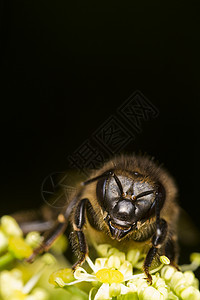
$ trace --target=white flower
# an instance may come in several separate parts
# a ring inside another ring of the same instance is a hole
[[[47,253],[42,256],[40,265],[36,273],[24,284],[23,279],[23,273],[20,269],[15,268],[9,271],[10,270],[3,270],[0,274],[1,297],[0,299],[5,300],[9,300],[13,299],[18,300],[47,300],[48,296],[48,294],[44,289],[40,288],[35,288],[35,287],[37,283],[44,271],[47,265],[53,264],[55,261],[55,259],[51,254]]]
[[[144,274],[133,275],[133,267],[131,263],[127,261],[121,263],[118,256],[113,255],[108,258],[97,258],[94,265],[89,257],[86,258],[87,262],[94,273],[92,274],[87,273],[86,270],[79,266],[74,273],[74,277],[76,280],[72,282],[68,283],[60,282],[60,278],[56,278],[55,282],[56,281],[58,285],[66,286],[71,285],[85,281],[90,282],[97,282],[101,284],[100,287],[95,295],[94,300],[113,299],[111,298],[119,295],[123,295],[132,292],[136,291],[131,287],[126,286],[124,283],[132,279],[143,276],[144,278]],[[91,299],[94,288],[91,288],[90,295],[89,299]]]
[[[120,300],[125,299],[157,300],[180,299],[185,300],[189,299],[194,300],[200,300],[200,293],[198,289],[198,281],[195,277],[194,273],[190,271],[181,272],[176,270],[173,266],[169,266],[170,260],[165,256],[160,257],[161,264],[154,269],[150,270],[152,277],[152,285],[150,285],[145,278],[146,276],[142,271],[137,268],[136,274],[133,274],[133,262],[135,267],[142,263],[138,258],[139,256],[136,251],[129,251],[127,256],[113,248],[106,247],[106,253],[107,257],[101,258],[97,258],[94,264],[89,257],[85,259],[92,270],[92,274],[88,273],[84,268],[78,267],[73,275],[71,269],[61,270],[52,274],[50,283],[63,287],[70,286],[82,282],[91,282],[93,287],[91,287],[89,294],[89,300],[101,300],[116,299]],[[200,260],[198,254],[195,254],[193,258],[198,266]],[[102,245],[103,251],[105,247]],[[133,255],[136,254],[136,259]]]
[[[44,289],[40,288],[34,288],[34,286],[38,280],[41,274],[41,272],[33,276],[24,286],[23,282],[23,275],[21,271],[17,269],[13,269],[10,271],[6,270],[2,271],[0,275],[1,289],[1,299],[6,300],[12,299],[19,300],[47,300],[48,296],[47,292]]]

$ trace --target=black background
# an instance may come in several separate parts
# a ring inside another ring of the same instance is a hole
[[[199,84],[200,54],[199,43],[199,7],[192,1],[174,1],[167,4],[160,1],[132,1],[126,2],[114,1],[86,3],[85,1],[73,1],[73,5],[65,1],[30,1],[2,2],[1,17],[2,22],[1,51],[2,64],[1,113],[1,214],[11,213],[17,210],[39,207],[43,201],[40,193],[41,183],[50,172],[66,170],[68,166],[67,157],[71,154],[102,125],[107,118],[116,113],[117,109],[135,90],[140,90],[159,111],[157,118],[142,122],[142,132],[137,134],[134,141],[126,147],[125,151],[134,152],[142,151],[154,156],[169,170],[176,180],[179,188],[180,204],[191,216],[195,225],[199,228],[199,123],[200,93]]]

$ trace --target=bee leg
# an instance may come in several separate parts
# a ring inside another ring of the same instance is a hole
[[[42,244],[35,249],[34,250],[32,255],[25,260],[28,262],[33,262],[36,256],[41,253],[44,252],[48,251],[49,249],[52,245],[55,240],[65,231],[68,224],[63,219],[63,222],[62,222],[58,220],[52,229],[53,230],[49,230],[42,243]]]
[[[73,199],[69,204],[64,210],[63,213],[59,214],[55,223],[52,229],[51,229],[45,233],[43,242],[42,243],[42,244],[35,249],[34,250],[32,255],[25,260],[28,262],[33,262],[35,258],[38,254],[49,250],[49,249],[57,238],[62,234],[63,234],[66,229],[68,225],[68,223],[69,217],[75,204],[77,203],[79,195],[73,198]]]
[[[159,248],[161,247],[166,237],[167,233],[167,223],[164,219],[160,219],[159,222],[159,227],[157,227],[156,233],[153,235],[152,240],[152,246],[148,252],[144,262],[143,268],[147,278],[146,278],[149,283],[152,284],[152,277],[149,272],[149,267],[150,267],[153,260],[153,259],[157,253]]]
[[[81,200],[76,209],[75,214],[73,228],[74,226],[74,231],[76,235],[77,242],[79,254],[79,258],[77,262],[72,266],[73,271],[74,270],[85,261],[85,259],[88,253],[88,248],[85,236],[82,230],[85,223],[85,217],[86,207],[89,202],[89,200],[85,198]]]
[[[150,283],[148,284],[152,284],[152,277],[149,272],[149,268],[151,264],[153,259],[157,253],[157,247],[156,249],[153,245],[153,247],[151,247],[147,254],[147,255],[144,262],[143,269],[145,273],[147,281]]]
[[[177,238],[175,236],[171,236],[168,240],[165,246],[165,254],[170,260],[170,265],[177,269],[178,271],[179,269],[179,268],[177,264],[178,256],[178,246],[176,240]]]
[[[48,230],[52,229],[53,225],[54,227],[54,222],[52,221],[35,220],[35,221],[26,222],[22,222],[18,223],[20,227],[23,232],[23,234],[26,234],[32,231],[44,232]]]

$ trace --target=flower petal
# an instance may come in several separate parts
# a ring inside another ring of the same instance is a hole
[[[103,283],[96,294],[94,300],[103,300],[112,299],[109,294],[109,284],[105,283]]]
[[[121,288],[121,294],[126,294],[132,291],[131,289],[123,284],[120,284]]]
[[[90,256],[86,256],[86,260],[88,264],[93,271],[94,272],[96,273],[98,270],[95,264],[93,264],[92,260],[88,257]]]
[[[74,278],[78,280],[85,281],[96,281],[97,279],[95,275],[90,274],[86,272],[86,270],[81,267],[78,267],[74,273]]]
[[[95,273],[100,269],[105,268],[106,263],[107,265],[108,258],[97,258],[95,261],[95,266],[97,270]]]
[[[127,261],[125,261],[119,268],[118,270],[124,275],[126,281],[126,277],[128,278],[133,275],[133,267],[131,263]]]

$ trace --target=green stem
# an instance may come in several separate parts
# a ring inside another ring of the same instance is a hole
[[[196,271],[199,266],[199,263],[194,261],[192,262],[190,263],[192,264],[186,264],[179,266],[181,271],[184,272],[184,271],[188,271],[189,270],[194,272],[195,271]]]
[[[88,300],[88,294],[83,291],[80,289],[74,286],[69,286],[65,287],[66,290],[72,294],[75,295],[81,296],[84,300]]]
[[[9,252],[0,257],[0,269],[2,269],[8,264],[14,260],[16,258]]]

